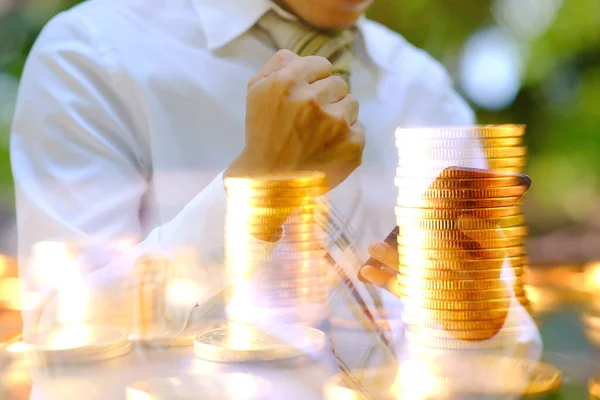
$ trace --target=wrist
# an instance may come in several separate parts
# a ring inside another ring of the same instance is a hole
[[[255,156],[252,156],[252,152],[244,149],[229,166],[225,171],[224,178],[258,175],[271,172],[266,162],[262,160],[257,160]]]

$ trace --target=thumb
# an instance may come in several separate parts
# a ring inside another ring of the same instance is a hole
[[[290,50],[283,49],[275,53],[271,58],[261,69],[255,76],[251,78],[248,84],[249,88],[265,78],[278,71],[295,61],[296,61],[302,58]]]

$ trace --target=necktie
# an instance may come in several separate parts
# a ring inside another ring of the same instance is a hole
[[[303,22],[298,20],[290,20],[281,16],[274,11],[268,11],[258,22],[254,28],[255,33],[264,43],[270,43],[275,49],[287,49],[301,56],[320,56],[328,59],[333,64],[333,74],[341,77],[349,84],[350,66],[355,36],[353,29],[347,29],[339,32],[329,33],[319,31]]]

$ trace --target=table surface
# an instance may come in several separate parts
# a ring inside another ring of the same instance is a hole
[[[85,399],[125,399],[125,386],[136,380],[178,375],[185,372],[192,373],[249,372],[249,366],[242,364],[227,364],[206,362],[194,356],[192,347],[184,347],[165,351],[135,351],[125,356],[104,363],[81,365],[75,367],[61,366],[35,372],[34,379],[36,386],[43,389],[44,397],[39,398],[65,399],[80,398],[81,393],[86,393]],[[590,378],[600,374],[600,350],[587,340],[580,319],[584,305],[571,304],[563,306],[539,317],[545,352],[543,360],[561,369],[564,375],[562,388],[551,399],[588,399],[587,383]],[[324,383],[336,370],[329,357],[325,356],[308,361],[292,362],[287,364],[267,363],[251,367],[251,371],[269,380],[272,386],[268,399],[322,399],[322,388]],[[12,368],[24,368],[24,362],[17,357],[12,360]],[[349,332],[347,337],[348,343],[354,342],[354,333]],[[4,374],[10,367],[5,361]],[[5,385],[11,383],[4,380]]]

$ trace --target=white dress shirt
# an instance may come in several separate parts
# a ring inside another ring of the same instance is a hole
[[[273,4],[267,0],[91,0],[56,16],[46,26],[32,49],[23,74],[12,134],[12,166],[16,184],[20,266],[26,292],[47,292],[48,281],[34,279],[31,267],[32,249],[37,242],[56,241],[95,243],[127,237],[138,238],[139,243],[85,278],[86,286],[101,288],[116,281],[130,279],[133,262],[140,254],[159,252],[167,254],[181,248],[195,248],[206,272],[201,278],[210,281],[222,265],[226,199],[221,173],[244,147],[245,105],[247,82],[275,52],[247,31]],[[364,19],[359,22],[359,32],[351,69],[351,88],[360,105],[359,120],[364,124],[367,137],[362,166],[331,193],[331,202],[341,214],[352,214],[349,223],[358,236],[355,250],[366,261],[368,244],[383,240],[395,224],[394,208],[397,192],[394,181],[397,158],[393,133],[398,126],[470,125],[475,121],[472,111],[455,92],[448,74],[437,61],[378,23]],[[201,302],[221,289],[207,288]],[[26,334],[33,326],[24,312]],[[127,301],[115,295],[113,302]]]

